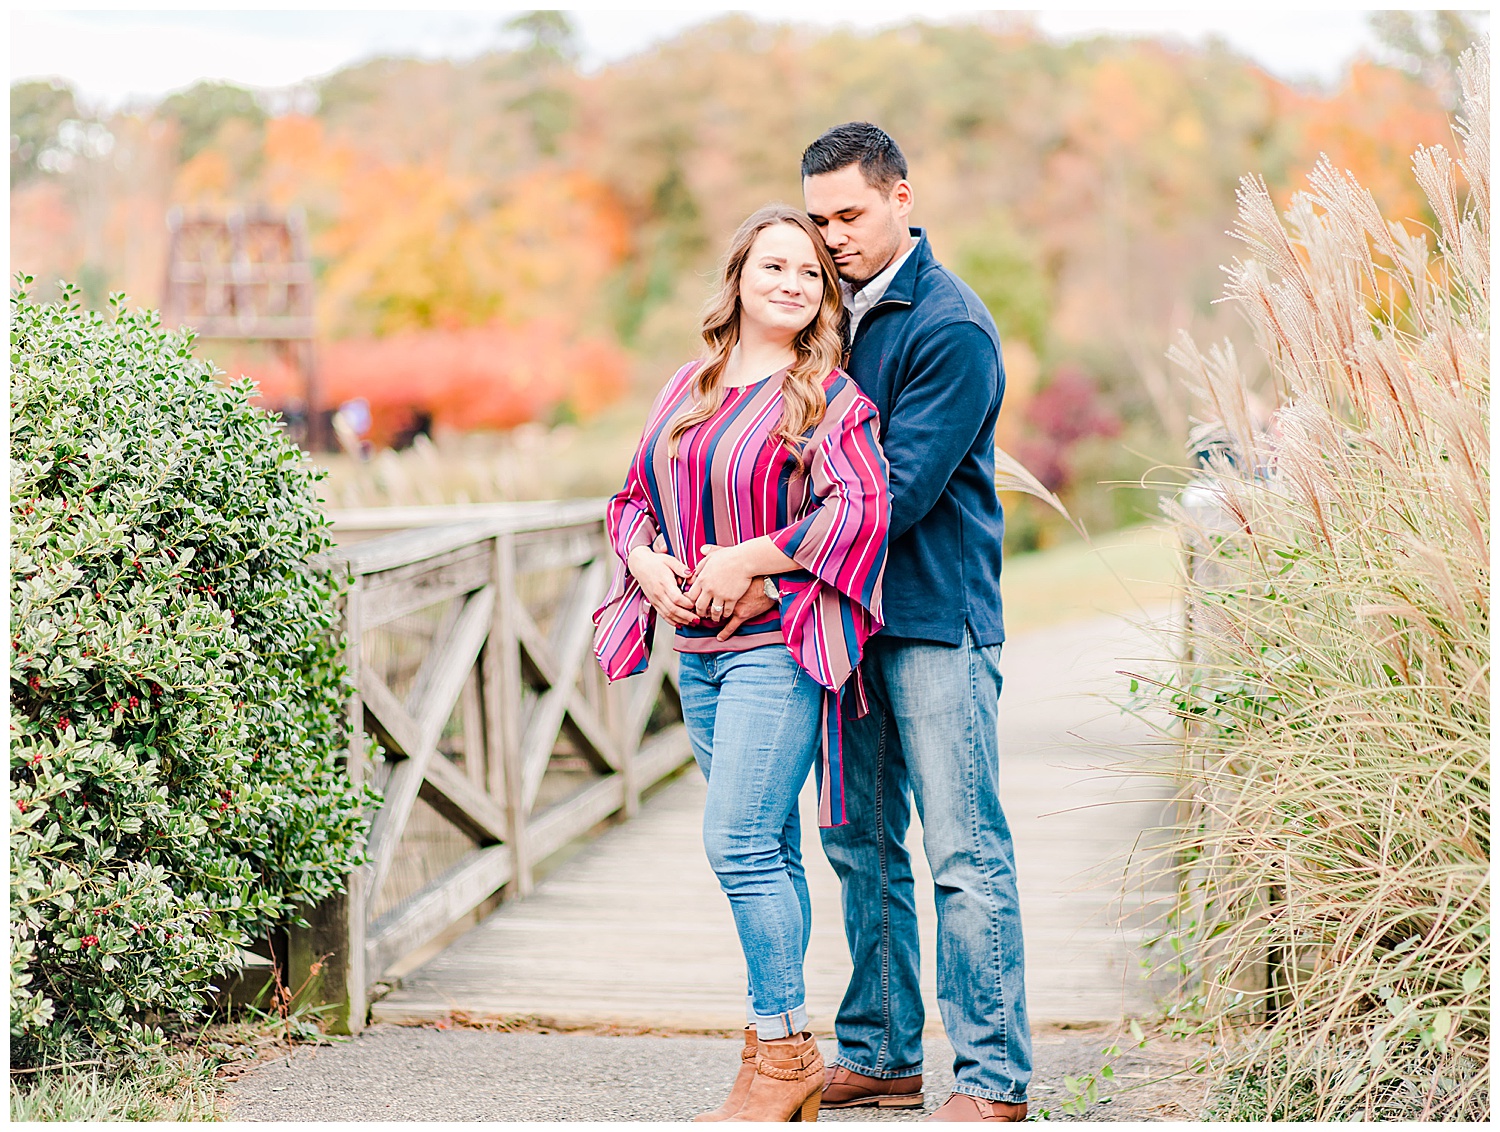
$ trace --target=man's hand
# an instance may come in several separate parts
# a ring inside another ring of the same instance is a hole
[[[777,604],[765,594],[763,584],[765,574],[752,577],[750,586],[729,610],[729,619],[717,635],[718,641],[728,641],[745,622],[760,617]],[[701,548],[706,559],[722,549],[712,544],[707,544]]]
[[[730,619],[717,635],[718,641],[726,641],[736,633],[741,625],[748,621],[759,617],[776,605],[765,593],[761,583],[762,577],[754,579],[751,586],[732,608]]]
[[[754,572],[746,564],[746,557],[742,547],[719,548],[709,544],[701,548],[704,556],[693,573],[691,586],[686,596],[694,604],[698,616],[717,622],[723,619],[750,587]]]
[[[685,626],[694,623],[697,617],[693,604],[681,590],[679,580],[687,578],[690,574],[688,567],[674,556],[655,552],[645,546],[639,546],[631,551],[627,565],[631,573],[639,583],[646,598],[658,614],[674,625]]]

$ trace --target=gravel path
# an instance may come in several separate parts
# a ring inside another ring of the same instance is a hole
[[[229,1119],[244,1121],[683,1121],[721,1101],[738,1063],[738,1039],[494,1031],[381,1025],[369,1028],[357,1038],[321,1047],[306,1047],[253,1069],[229,1084],[227,1103]],[[1050,1110],[1050,1119],[1075,1119],[1057,1107],[1069,1097],[1063,1077],[1097,1072],[1105,1060],[1100,1052],[1117,1039],[1104,1030],[1077,1032],[1050,1028],[1036,1033],[1032,1114]],[[1202,1093],[1196,1078],[1187,1076],[1124,1092],[1084,1116],[1091,1121],[1193,1119]],[[1113,1060],[1117,1086],[1137,1085],[1181,1067],[1188,1054],[1179,1048],[1154,1043],[1145,1050],[1130,1048]],[[944,1101],[952,1085],[951,1049],[941,1035],[927,1035],[926,1112]],[[915,1110],[863,1109],[822,1112],[821,1121],[913,1121],[921,1115]],[[825,1038],[821,1043],[827,1056],[834,1044]]]

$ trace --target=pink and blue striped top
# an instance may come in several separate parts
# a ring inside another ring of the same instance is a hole
[[[798,662],[825,690],[823,753],[820,768],[819,822],[825,826],[844,824],[840,700],[869,637],[880,629],[881,588],[890,516],[888,468],[877,441],[877,410],[846,374],[835,368],[824,381],[827,411],[805,442],[805,468],[774,433],[781,419],[784,370],[751,385],[728,389],[717,413],[682,434],[676,460],[667,453],[672,423],[693,405],[692,378],[701,362],[680,369],[656,398],[622,490],[607,505],[606,524],[619,561],[609,593],[595,615],[595,653],[611,681],[640,672],[647,667],[656,615],[624,563],[633,548],[663,539],[668,552],[696,570],[704,543],[727,547],[765,534],[801,568],[777,576],[781,603],[722,643],[716,635],[722,625],[703,622],[678,628],[674,645],[679,652],[735,651],[784,642]]]

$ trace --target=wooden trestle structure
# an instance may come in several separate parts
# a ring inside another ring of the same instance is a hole
[[[402,532],[343,547],[330,557],[349,579],[344,605],[348,665],[357,689],[348,706],[348,774],[377,788],[384,799],[373,819],[366,865],[348,879],[347,890],[309,913],[310,927],[290,933],[289,985],[311,984],[337,1030],[355,1033],[365,1022],[370,987],[397,964],[500,895],[530,893],[536,864],[612,815],[633,816],[643,790],[691,758],[677,698],[675,659],[668,634],[659,634],[648,673],[610,688],[592,657],[592,612],[606,592],[613,561],[604,533],[601,501],[486,507],[484,519]],[[370,739],[382,753],[368,757]]]

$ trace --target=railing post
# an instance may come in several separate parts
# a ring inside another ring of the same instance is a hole
[[[527,896],[533,889],[533,864],[528,850],[527,821],[523,782],[521,718],[522,696],[519,647],[514,604],[520,600],[516,587],[516,558],[514,534],[504,532],[494,538],[492,577],[496,596],[491,630],[484,652],[483,692],[487,735],[489,788],[491,794],[504,797],[509,829],[509,841],[513,862],[510,896]]]
[[[333,1007],[324,1017],[333,1033],[356,1034],[364,1027],[368,1005],[368,993],[365,954],[364,873],[361,868],[346,878],[345,888],[305,913],[310,927],[289,929],[288,968],[289,990],[302,990],[303,1001]],[[368,774],[367,744],[363,724],[363,702],[358,688],[361,642],[360,600],[361,577],[353,576],[343,599],[343,623],[346,639],[344,662],[353,686],[346,708],[347,745],[346,771],[356,786],[364,782]]]

